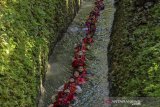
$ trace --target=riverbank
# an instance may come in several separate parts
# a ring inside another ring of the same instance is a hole
[[[40,94],[40,85],[44,79],[47,67],[48,61],[48,56],[53,49],[54,46],[57,42],[63,36],[63,32],[65,32],[68,26],[72,21],[78,10],[81,4],[81,0],[39,0],[41,1],[35,0],[4,0],[0,0],[0,80],[1,78],[0,85],[0,96],[1,94],[0,103],[0,107],[12,107],[10,106],[19,107],[33,107],[37,106],[37,102],[38,102]]]
[[[109,50],[110,61],[109,59],[110,65],[109,79],[110,83],[110,96],[113,97],[156,97],[160,96],[160,84],[159,86],[160,75],[159,70],[160,72],[160,52],[159,48],[160,46],[159,42],[160,38],[160,28],[159,23],[160,23],[159,19],[160,15],[160,5],[158,0],[144,0],[140,1],[132,0],[120,0],[122,1],[117,1],[116,6],[117,4],[117,10],[111,38],[110,46]]]

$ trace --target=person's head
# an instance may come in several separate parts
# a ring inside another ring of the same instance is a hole
[[[90,17],[87,22],[91,22],[91,21]]]
[[[70,91],[71,90],[67,89],[63,91],[66,93],[70,93]]]
[[[78,69],[79,72],[83,72],[84,68],[83,66],[79,66]]]
[[[75,81],[74,77],[70,77],[69,80],[69,82],[74,83],[72,82],[76,82]]]
[[[78,45],[79,44],[74,44],[74,48],[76,48]]]
[[[97,6],[93,9],[96,11],[98,11],[99,10]]]
[[[74,75],[73,73],[74,77],[79,77],[79,72],[78,71],[74,71]]]
[[[82,50],[81,52],[80,50],[78,53],[79,56],[82,56],[83,54]]]
[[[77,51],[80,47],[81,49],[81,44],[77,44],[76,46],[75,44],[74,51]]]
[[[91,11],[90,14],[89,18],[93,16],[94,15],[94,11]]]
[[[94,20],[96,19],[96,15],[93,16]]]
[[[95,25],[93,23],[91,26],[91,29],[94,29],[95,27]]]
[[[95,20],[92,16],[91,24],[92,23],[91,25],[92,27],[92,24],[95,24]]]
[[[76,58],[81,59],[82,58],[84,54],[83,51],[79,51],[78,53],[78,57]]]
[[[91,36],[91,34],[87,34],[87,36],[85,37],[90,38]]]

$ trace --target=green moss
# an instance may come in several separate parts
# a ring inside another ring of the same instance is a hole
[[[0,90],[1,100],[0,107],[9,107],[13,106],[18,107],[32,107],[36,106],[36,102],[38,94],[40,81],[43,77],[45,73],[48,60],[49,49],[56,41],[58,37],[62,35],[62,33],[67,27],[73,18],[77,10],[74,9],[74,7],[78,7],[78,0],[77,3],[73,3],[72,4],[73,0],[68,0],[68,8],[66,5],[66,0],[24,0],[1,0],[0,3],[0,86],[1,84]]]

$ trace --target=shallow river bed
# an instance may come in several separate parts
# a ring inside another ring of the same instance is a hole
[[[87,61],[88,69],[96,75],[88,81],[83,87],[83,93],[79,95],[78,96],[79,100],[75,107],[107,107],[107,106],[104,101],[107,96],[109,95],[108,84],[108,70],[107,53],[107,49],[110,39],[110,34],[113,22],[115,9],[114,6],[114,1],[112,0],[104,0],[105,2],[105,10],[102,11],[99,18],[97,25],[97,29],[96,33],[94,37],[95,40],[94,45],[91,51],[89,51],[87,56],[89,60]],[[85,38],[85,31],[82,29],[85,27],[84,24],[90,11],[93,9],[94,5],[94,0],[87,1],[83,1],[83,2],[82,6],[71,25],[69,27],[67,31],[62,39],[56,46],[52,54],[49,59],[48,72],[47,70],[44,91],[45,89],[44,95],[42,99],[43,103],[39,105],[41,106],[39,107],[47,107],[51,102],[51,96],[57,94],[56,89],[63,84],[68,79],[71,74],[72,67],[71,66],[72,59],[73,55],[74,44],[79,42],[84,36]]]

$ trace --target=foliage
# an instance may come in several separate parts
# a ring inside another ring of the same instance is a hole
[[[113,96],[139,96],[143,97],[148,96],[156,97],[160,96],[160,61],[160,42],[159,44],[160,38],[160,28],[159,24],[160,10],[160,4],[156,3],[155,5],[150,8],[143,9],[145,8],[143,7],[135,7],[134,2],[134,0],[125,0],[127,1],[122,0],[119,4],[124,4],[119,6],[120,10],[119,9],[117,13],[119,16],[116,20],[115,24],[114,31],[112,35],[111,42],[112,49],[110,53],[111,54],[113,54],[112,59],[112,65],[111,63],[112,70],[110,73],[111,78],[109,79],[113,82],[111,94]],[[122,12],[124,13],[122,16]]]
[[[66,28],[73,18],[77,10],[74,9],[80,5],[77,5],[79,1],[73,2],[75,0],[68,0],[69,4],[66,4],[66,0],[1,0],[0,3],[0,86],[1,84],[0,91],[1,98],[0,105],[2,107],[12,107],[10,106],[19,107],[31,107],[36,106],[36,102],[38,94],[40,81],[43,77],[45,73],[48,59],[49,50],[48,46],[54,45],[57,39],[62,33]]]

